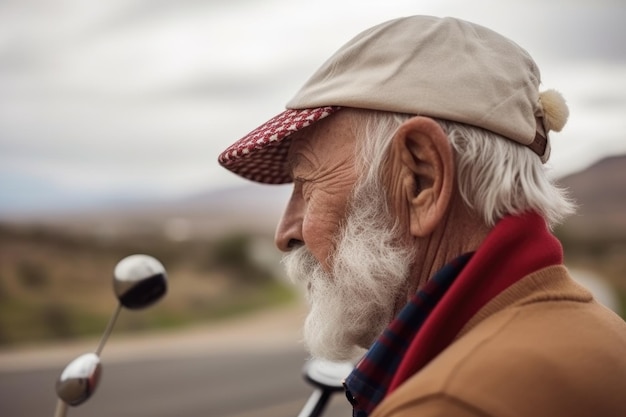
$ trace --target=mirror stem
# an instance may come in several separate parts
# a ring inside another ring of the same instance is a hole
[[[104,347],[104,346],[110,335],[116,322],[122,308],[122,304],[118,302],[118,305],[105,330],[100,341],[95,354],[99,357]]]
[[[332,392],[329,390],[320,388],[316,388],[312,393],[309,398],[307,402],[301,411],[298,417],[317,417],[321,416],[331,396]]]
[[[60,399],[58,399],[54,417],[66,417],[67,413],[68,407],[67,403]]]

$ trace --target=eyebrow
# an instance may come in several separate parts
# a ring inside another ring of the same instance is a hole
[[[286,161],[287,169],[290,173],[293,178],[293,166],[299,163],[301,159],[301,157],[298,153],[290,152],[294,141],[298,139],[303,135],[299,134],[302,132],[295,132],[285,139],[289,140],[288,147],[288,151],[286,157]]]
[[[300,164],[309,162],[306,158],[301,155],[301,153],[295,152],[290,152],[293,145],[294,141],[301,140],[305,139],[316,127],[316,124],[303,130],[297,131],[293,133],[287,138],[289,141],[289,150],[288,150],[285,163],[287,164],[287,170],[292,178],[294,178],[293,168]],[[308,132],[305,135],[304,131]]]
[[[287,163],[287,170],[292,178],[293,180],[294,174],[294,167],[301,163],[302,159],[303,159],[301,154],[299,153],[289,153],[287,156],[286,165]]]

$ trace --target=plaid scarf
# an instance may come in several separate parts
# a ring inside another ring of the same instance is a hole
[[[483,306],[502,291],[528,274],[548,266],[562,263],[562,249],[560,243],[549,231],[542,217],[535,213],[527,213],[522,215],[507,217],[500,221],[488,236],[475,254],[470,253],[462,255],[446,265],[431,278],[409,301],[357,365],[345,381],[346,395],[354,408],[353,417],[366,417],[392,391],[417,372],[451,343],[468,320]]]
[[[410,300],[370,349],[350,375],[345,380],[346,395],[354,407],[354,417],[366,417],[384,397],[401,360],[409,346],[410,342],[430,313],[470,258],[473,253],[468,253],[457,258],[437,272]]]

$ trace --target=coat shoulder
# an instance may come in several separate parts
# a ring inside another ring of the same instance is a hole
[[[626,325],[622,319],[593,300],[582,301],[556,297],[548,297],[506,308],[480,322],[452,344],[425,367],[386,398],[376,411],[375,416],[387,416],[418,415],[460,415],[485,416],[626,415],[626,402],[620,389],[626,385]]]

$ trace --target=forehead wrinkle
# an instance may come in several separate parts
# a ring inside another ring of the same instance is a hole
[[[339,114],[334,114],[290,135],[290,142],[286,160],[290,174],[293,180],[294,174],[294,170],[303,167],[313,170],[322,163],[316,159],[320,156],[313,152],[314,142],[322,137],[331,137],[344,135],[346,131],[355,134],[354,123],[354,117],[350,109],[344,111]],[[312,152],[306,152],[307,148]],[[310,160],[312,156],[315,160]]]

